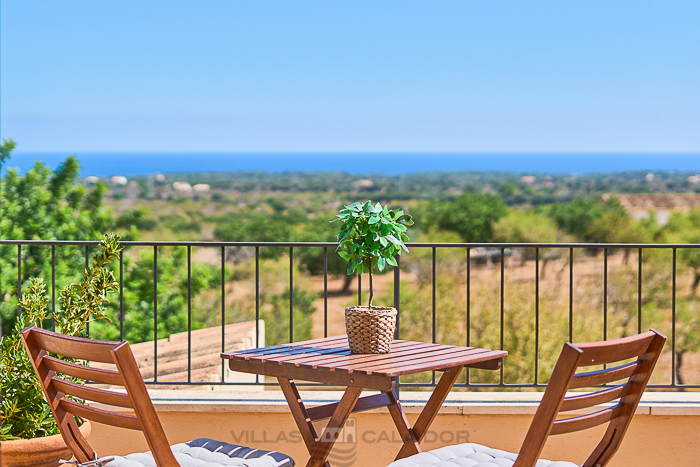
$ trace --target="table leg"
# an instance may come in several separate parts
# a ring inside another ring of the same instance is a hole
[[[362,391],[362,388],[348,386],[323,432],[321,439],[317,442],[306,467],[319,467],[323,465],[348,417],[351,413]]]
[[[463,367],[456,367],[445,371],[413,427],[411,430],[413,437],[418,441],[409,443],[404,442],[403,446],[396,458],[397,460],[415,454],[416,448],[420,452],[420,446],[416,446],[423,439],[439,410],[457,379]],[[397,402],[396,406],[401,413],[403,412]],[[395,423],[398,421],[394,418]]]
[[[403,442],[402,453],[405,448],[407,453],[404,457],[422,452],[419,442],[415,435],[413,430],[410,426],[405,414],[401,406],[397,396],[393,389],[387,393],[391,402],[387,407],[400,435]]]
[[[319,440],[317,434],[295,384],[293,380],[285,378],[277,377],[281,389],[287,401],[300,433],[309,453],[313,452]],[[326,462],[322,465],[326,467],[330,467],[330,463]]]
[[[320,439],[318,437],[307,410],[305,407],[293,380],[277,377],[287,402],[310,455],[307,467],[331,467],[326,460],[338,436],[361,394],[362,388],[348,387],[340,401],[337,405]]]

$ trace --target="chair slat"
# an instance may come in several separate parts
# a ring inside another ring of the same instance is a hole
[[[100,423],[141,431],[142,425],[134,415],[119,413],[88,406],[80,403],[63,398],[59,403],[60,408],[66,412]]]
[[[56,390],[83,399],[108,405],[129,408],[133,408],[130,398],[127,394],[95,388],[89,387],[71,382],[55,376],[50,380]]]
[[[614,406],[594,413],[566,419],[558,420],[554,422],[550,434],[555,435],[569,433],[597,426],[610,421],[615,417],[620,406],[618,404]]]
[[[573,377],[568,386],[568,389],[574,389],[586,387],[591,387],[606,384],[628,378],[633,374],[637,367],[638,363],[636,362],[632,362],[627,364],[612,368],[590,372],[577,374]]]
[[[32,334],[37,346],[49,352],[71,358],[113,364],[114,360],[110,351],[115,346],[114,342],[94,340],[87,341],[76,337],[62,335],[58,335],[42,329],[36,328]]]
[[[609,364],[637,357],[645,353],[649,347],[656,334],[650,331],[634,336],[612,341],[588,343],[575,345],[585,352],[579,360],[578,365],[580,367]]]
[[[116,371],[96,368],[92,368],[60,360],[54,357],[46,356],[42,360],[42,364],[51,370],[70,376],[102,384],[124,386],[124,381],[121,375]]]
[[[565,412],[590,407],[600,404],[612,401],[621,397],[622,394],[626,385],[620,385],[611,388],[592,393],[585,393],[580,395],[570,396],[565,398],[560,409],[560,412]]]

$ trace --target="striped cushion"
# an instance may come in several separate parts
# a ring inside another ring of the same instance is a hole
[[[417,454],[391,463],[388,467],[511,467],[517,457],[517,454],[507,452],[472,443],[467,443],[458,445],[453,445]],[[578,467],[573,462],[553,462],[546,460],[540,460],[536,463],[536,467]]]
[[[171,446],[174,456],[181,467],[218,467],[227,466],[250,467],[292,467],[296,464],[291,457],[275,451],[263,451],[204,438],[200,438],[187,443],[183,443]],[[151,452],[131,454],[123,457],[119,456],[103,457],[101,465],[105,467],[157,467]]]

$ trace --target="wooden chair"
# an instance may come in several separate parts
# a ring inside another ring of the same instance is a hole
[[[206,439],[196,440],[181,446],[174,455],[152,403],[128,342],[110,342],[66,336],[32,326],[21,332],[24,344],[65,443],[70,448],[78,462],[84,463],[96,460],[98,456],[79,431],[74,415],[103,424],[142,431],[152,453],[135,455],[137,460],[151,454],[158,467],[179,467],[190,464],[189,459],[205,457],[217,466],[217,460],[245,457],[251,461],[239,465],[273,465],[281,467],[292,467],[295,461],[281,453],[255,450]],[[111,406],[133,409],[133,414],[117,412],[91,406],[68,399],[66,395]],[[66,379],[63,375],[106,385],[121,386],[127,389],[125,393],[75,383]],[[62,360],[52,355],[58,355],[78,360],[99,362],[114,365],[116,369],[98,369]],[[111,466],[110,462],[106,460],[99,465]],[[115,465],[119,465],[121,458],[114,458]],[[191,464],[202,463],[194,460]]]
[[[609,341],[580,344],[565,343],[541,402],[518,454],[509,453],[470,443],[442,448],[414,455],[394,462],[388,467],[411,467],[436,465],[447,466],[451,458],[455,460],[454,465],[466,465],[458,459],[469,459],[477,462],[474,467],[482,465],[511,465],[515,467],[553,466],[560,467],[572,467],[577,465],[569,462],[551,462],[538,459],[549,435],[569,433],[608,423],[608,427],[600,442],[585,462],[582,467],[605,467],[619,447],[629,425],[667,338],[654,330],[636,336]],[[557,419],[560,413],[590,408],[614,401],[618,402],[575,417]],[[598,386],[615,382],[620,383],[593,392],[573,393],[567,397],[567,390]],[[610,365],[615,363],[619,365],[600,370],[575,374],[578,368],[599,365]],[[633,362],[618,364],[623,361],[634,358]]]

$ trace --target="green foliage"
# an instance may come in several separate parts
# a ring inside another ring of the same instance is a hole
[[[631,243],[649,241],[649,230],[645,229],[643,224],[636,223],[614,197],[607,200],[589,199],[580,198],[566,204],[556,203],[543,210],[556,222],[559,228],[583,241],[598,243]]]
[[[154,282],[153,275],[154,257],[153,250],[149,248],[134,258],[124,257],[124,338],[133,343],[143,342],[154,339],[153,327],[154,319]],[[158,338],[166,338],[171,334],[187,330],[187,311],[188,283],[186,257],[186,249],[181,247],[171,248],[160,247],[158,257]],[[193,297],[217,285],[215,267],[201,264],[192,264],[191,291]],[[96,323],[91,330],[91,334],[107,340],[119,340],[120,332],[118,326]],[[112,321],[119,322],[119,308],[112,306],[109,313]]]
[[[352,275],[356,270],[360,275],[364,272],[371,272],[375,267],[380,271],[385,269],[387,265],[396,266],[395,256],[401,254],[401,250],[409,252],[404,243],[410,240],[406,233],[408,226],[414,225],[412,218],[399,209],[390,210],[378,203],[374,206],[368,200],[365,204],[357,202],[345,207],[332,222],[338,221],[342,222],[340,231],[337,235],[339,255],[348,262],[347,273]]]
[[[80,166],[74,157],[70,155],[54,172],[39,161],[23,177],[15,170],[9,170],[2,182],[0,209],[0,238],[7,240],[96,240],[102,237],[102,232],[107,231],[111,225],[111,214],[101,206],[107,187],[103,182],[96,184],[91,191],[76,182]],[[9,291],[10,296],[2,297],[0,312],[3,329],[12,329],[16,317],[17,301],[16,292],[17,248],[3,244],[0,248],[1,276],[0,290]],[[23,247],[22,281],[26,283],[30,277],[51,277],[51,248],[32,245]],[[56,248],[57,277],[60,281],[57,288],[77,278],[84,265],[84,257],[75,254],[77,249]],[[13,146],[6,141],[2,145],[3,157],[7,158]]]
[[[679,212],[673,212],[670,217],[668,222],[660,231],[658,235],[663,242],[670,243],[681,243],[700,244],[700,208],[696,208],[687,213]],[[700,284],[700,249],[694,249],[684,248],[678,250],[678,254],[681,264],[689,268],[693,271],[694,277],[691,287],[691,293],[696,293],[697,289]]]
[[[279,214],[269,215],[262,213],[251,213],[247,216],[232,216],[224,222],[218,224],[214,231],[215,238],[221,241],[234,242],[281,242],[290,241],[292,234],[292,229],[289,220],[284,216]],[[261,258],[278,258],[282,250],[279,248],[264,248],[260,250]]]
[[[452,231],[458,233],[464,242],[491,242],[494,237],[494,224],[507,213],[507,208],[499,196],[495,195],[487,195],[467,192],[452,201],[446,200],[437,200],[424,204],[421,209],[419,219],[421,225],[432,226],[442,230]]]
[[[338,246],[336,250],[341,257],[348,262],[347,274],[368,272],[370,276],[370,293],[369,304],[371,308],[373,295],[372,272],[375,268],[382,272],[387,266],[398,266],[394,256],[401,255],[401,250],[409,252],[404,242],[408,242],[407,227],[414,224],[411,216],[406,214],[400,209],[389,210],[387,206],[383,206],[379,203],[373,206],[370,200],[364,203],[357,202],[345,207],[340,212],[332,222],[341,221],[342,225],[337,236]]]
[[[274,294],[267,293],[261,296],[261,308],[260,317],[265,323],[265,345],[275,345],[289,342],[289,286],[282,293]],[[293,311],[294,341],[308,340],[312,338],[311,333],[313,324],[312,315],[316,309],[313,305],[316,295],[295,285],[294,289],[294,302]]]
[[[2,398],[2,440],[23,439],[47,436],[58,433],[58,428],[43,395],[42,391],[22,342],[20,332],[31,325],[41,326],[47,318],[47,305],[46,286],[41,278],[31,278],[26,292],[19,300],[24,312],[17,318],[12,333],[1,338],[2,355],[0,377],[0,394]],[[93,256],[93,264],[84,271],[82,280],[78,283],[69,285],[60,291],[59,298],[61,306],[54,316],[58,330],[66,335],[80,336],[88,320],[106,320],[104,305],[108,304],[107,293],[116,290],[117,285],[111,271],[106,268],[120,251],[119,237],[112,234],[106,236],[100,243],[101,253]]]
[[[511,210],[494,225],[495,236],[495,241],[506,243],[551,243],[562,242],[567,240],[564,233],[559,230],[555,222],[549,217],[541,213],[538,213],[531,210]]]
[[[157,222],[144,206],[142,205],[135,209],[129,209],[121,213],[115,220],[115,227],[129,230],[133,227],[139,230],[146,231],[151,231],[157,226]]]
[[[506,243],[554,243],[571,241],[572,237],[558,229],[557,225],[552,218],[531,209],[529,210],[510,210],[506,216],[500,218],[494,226],[495,236],[495,241]],[[566,249],[542,249],[540,254],[544,262],[543,269],[548,261],[566,255]],[[535,259],[535,250],[531,248],[521,250],[521,261],[531,260]]]
[[[48,302],[45,286],[42,279],[32,279],[21,301],[25,308],[22,314],[17,320],[11,334],[3,336],[0,342],[2,353],[0,376],[0,391],[2,398],[2,441],[46,436],[58,433],[57,427],[36,377],[20,336],[20,331],[33,324],[39,326],[46,318],[46,306]]]
[[[337,229],[333,224],[311,220],[299,225],[297,231],[294,232],[292,239],[299,242],[332,242],[336,241]],[[324,272],[324,252],[322,248],[300,248],[294,250],[295,258],[304,268],[309,274],[316,275],[322,275]],[[338,275],[346,273],[347,263],[335,250],[329,248],[328,253],[328,270],[329,274]]]
[[[10,158],[11,152],[16,146],[15,142],[11,139],[3,139],[0,145],[0,169],[5,161]]]

